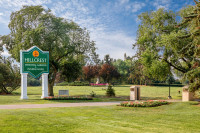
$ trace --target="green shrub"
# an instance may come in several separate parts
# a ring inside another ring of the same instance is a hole
[[[115,96],[115,90],[111,87],[113,86],[109,85],[106,91],[106,96],[111,97],[111,96]]]
[[[91,97],[95,97],[96,95],[96,94],[93,90],[90,94]]]

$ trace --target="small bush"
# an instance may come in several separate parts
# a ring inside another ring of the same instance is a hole
[[[90,94],[91,97],[95,97],[96,95],[96,94],[93,90]]]
[[[157,101],[149,100],[147,101],[143,101],[137,102],[139,101],[131,102],[133,101],[127,102],[123,102],[119,105],[121,106],[128,107],[154,107],[164,105],[169,104],[169,102],[161,100]]]
[[[115,96],[115,90],[112,88],[113,87],[109,85],[106,91],[106,96],[110,97]]]
[[[45,97],[44,100],[93,100],[93,98],[87,97],[81,97],[67,96],[56,96],[52,97],[54,96],[48,96],[50,97]]]

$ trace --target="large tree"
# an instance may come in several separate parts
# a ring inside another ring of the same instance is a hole
[[[171,70],[176,70],[180,72],[184,75],[190,75],[186,77],[190,80],[190,89],[194,90],[198,89],[199,75],[199,50],[198,48],[199,44],[199,35],[197,31],[199,22],[199,18],[197,14],[199,10],[200,5],[198,1],[196,6],[191,6],[183,9],[179,13],[174,13],[171,11],[167,11],[163,9],[160,9],[156,11],[142,13],[139,17],[141,23],[139,26],[138,32],[137,43],[133,46],[137,46],[138,50],[138,55],[144,67],[146,74],[150,77],[165,79],[167,75],[171,73],[170,69]],[[181,18],[180,22],[178,21],[177,17]],[[194,71],[197,73],[195,75]]]
[[[120,73],[117,71],[116,67],[113,66],[113,65],[105,63],[105,65],[104,63],[101,67],[101,70],[99,72],[99,76],[103,78],[105,82],[110,83],[111,83],[112,79],[114,78],[118,79],[120,77]]]
[[[91,65],[87,65],[89,66],[83,66],[82,68],[85,81],[86,80],[89,82],[91,82],[91,79],[95,77],[93,69],[93,66]]]
[[[63,64],[61,64],[63,69],[59,71],[61,72],[61,75],[60,76],[64,79],[66,79],[68,83],[69,82],[74,81],[81,75],[81,71],[82,67],[80,63],[81,62],[79,62],[76,60],[72,59],[67,61],[66,60],[61,63]],[[58,74],[57,76],[59,76]]]
[[[120,81],[124,83],[130,83],[131,79],[130,81],[131,66],[133,65],[133,61],[130,59],[123,60],[119,59],[117,60],[115,61],[117,62],[113,62],[113,64],[117,69],[120,74]]]
[[[95,43],[90,40],[89,32],[85,29],[80,28],[77,24],[72,21],[67,20],[56,16],[52,14],[50,10],[46,10],[41,6],[24,6],[21,10],[11,13],[9,27],[11,31],[9,35],[1,37],[3,44],[6,44],[6,47],[15,59],[18,61],[20,60],[20,50],[25,50],[30,48],[30,47],[35,45],[45,51],[49,51],[49,62],[50,66],[49,79],[49,85],[48,87],[50,96],[53,96],[53,87],[57,72],[63,69],[61,63],[65,60],[70,56],[78,57],[85,54],[95,50]]]
[[[0,60],[0,94],[11,94],[12,92],[20,87],[20,76],[19,67],[17,65],[13,65],[13,61],[10,59],[5,59],[5,58],[2,60]]]

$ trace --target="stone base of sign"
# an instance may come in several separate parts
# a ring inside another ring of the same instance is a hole
[[[140,100],[140,87],[138,86],[131,86],[130,89],[130,100]]]
[[[49,97],[48,96],[48,74],[47,73],[43,73],[42,76],[42,94],[41,98]]]
[[[190,92],[188,88],[188,86],[184,86],[186,87],[183,87],[182,94],[182,101],[190,101],[194,100],[194,92]]]
[[[25,73],[21,73],[21,99],[28,99],[27,92],[27,75],[29,74]]]

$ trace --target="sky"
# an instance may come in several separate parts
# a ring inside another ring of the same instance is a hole
[[[42,5],[46,9],[51,9],[52,13],[58,17],[62,17],[69,20],[72,20],[81,26],[87,28],[90,32],[91,41],[92,40],[96,42],[97,52],[100,56],[101,60],[107,54],[109,54],[111,58],[120,59],[124,59],[124,52],[128,56],[132,56],[136,53],[136,49],[132,49],[132,44],[136,43],[137,32],[138,26],[140,22],[137,17],[137,16],[143,12],[150,11],[155,11],[160,8],[164,8],[167,10],[179,11],[183,7],[190,5],[194,5],[193,0],[0,0],[0,35],[6,35],[10,33],[8,26],[10,19],[10,14],[21,9],[23,5]],[[3,53],[4,56],[8,56],[8,50]]]

